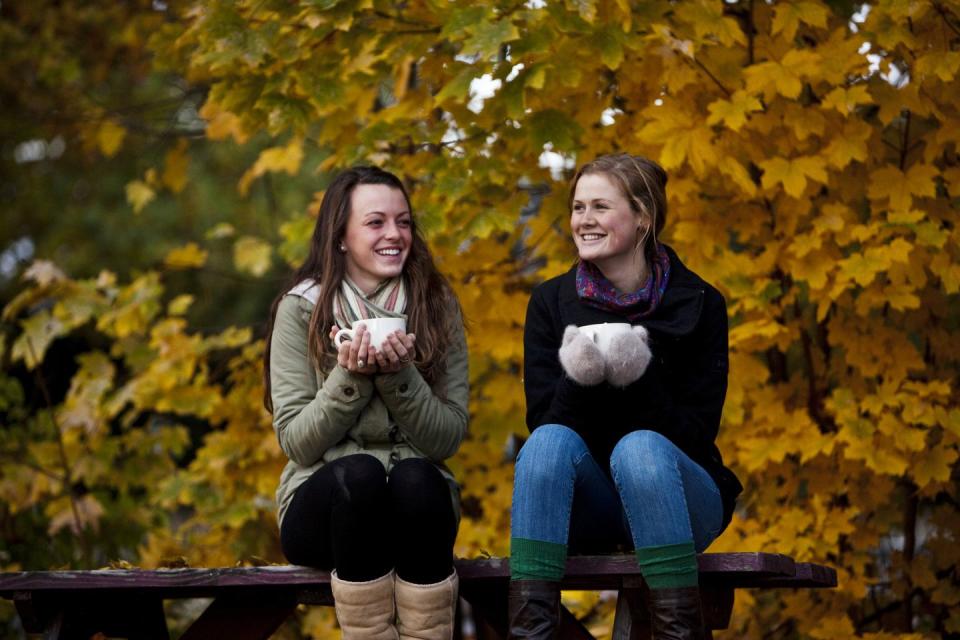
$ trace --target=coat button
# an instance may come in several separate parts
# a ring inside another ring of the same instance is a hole
[[[351,387],[345,387],[343,390],[344,395],[348,396],[349,397],[353,395],[355,390]]]
[[[404,383],[399,386],[399,390],[401,393],[405,393],[408,389],[408,385],[405,383]]]

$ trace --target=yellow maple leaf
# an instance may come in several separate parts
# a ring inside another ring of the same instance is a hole
[[[841,169],[854,160],[862,162],[866,160],[868,156],[867,142],[872,134],[872,130],[870,126],[858,120],[850,120],[844,124],[841,134],[834,137],[824,152],[830,165]]]
[[[892,261],[890,254],[881,247],[873,247],[863,252],[852,255],[840,262],[841,272],[861,286],[867,286],[873,281],[877,274],[890,268]]]
[[[272,261],[272,246],[264,240],[251,236],[243,236],[238,238],[234,245],[233,257],[236,268],[258,277],[264,275],[270,268]]]
[[[170,315],[184,315],[194,301],[194,296],[189,294],[181,294],[173,299],[168,305],[167,312]]]
[[[224,109],[215,100],[207,100],[199,112],[200,116],[206,120],[205,136],[211,140],[222,140],[230,136],[238,144],[245,144],[249,137],[243,128],[240,118],[236,115]]]
[[[724,175],[732,179],[742,192],[749,196],[754,196],[757,191],[757,186],[751,178],[745,167],[735,158],[731,155],[721,155],[716,165],[720,172]]]
[[[303,139],[294,136],[286,146],[269,148],[262,151],[252,167],[245,172],[238,184],[238,190],[241,195],[246,195],[253,180],[268,172],[279,172],[284,171],[291,175],[295,175],[299,171],[303,156]]]
[[[730,346],[745,349],[759,349],[788,339],[789,331],[785,326],[771,319],[766,318],[742,323],[731,329],[729,333]]]
[[[815,233],[799,234],[794,236],[787,249],[794,255],[801,258],[810,252],[821,247],[823,240],[821,235]]]
[[[888,200],[889,208],[895,210],[908,210],[912,208],[914,196],[927,197],[934,197],[936,193],[936,186],[935,179],[938,174],[937,168],[931,165],[917,164],[905,172],[894,166],[885,166],[870,173],[870,181],[867,192],[871,200],[876,201]]]
[[[155,198],[156,194],[154,190],[145,182],[140,180],[134,180],[126,184],[125,190],[128,203],[132,205],[135,213],[139,214],[145,206]]]
[[[194,241],[172,250],[167,254],[164,260],[164,264],[168,267],[174,269],[182,269],[197,268],[204,265],[208,256],[208,251],[201,249]]]
[[[11,350],[11,357],[13,362],[22,361],[28,369],[32,369],[42,362],[47,349],[54,339],[65,333],[67,328],[61,320],[51,314],[48,309],[43,309],[21,322],[22,332],[13,343]]]
[[[678,17],[692,25],[698,38],[713,36],[724,46],[730,46],[734,44],[746,45],[746,39],[741,27],[734,19],[724,15],[723,6],[708,0],[697,0],[679,5],[676,11]]]
[[[927,448],[922,455],[917,456],[914,463],[909,470],[919,488],[922,489],[928,485],[937,482],[945,482],[949,480],[954,464],[960,456],[954,446],[937,446]]]
[[[811,249],[801,257],[797,257],[792,251],[785,257],[785,264],[792,278],[807,282],[811,289],[822,290],[827,286],[830,273],[836,269],[836,265],[830,254],[825,251],[817,249]]]
[[[916,309],[920,307],[920,299],[912,285],[905,284],[885,286],[883,290],[883,296],[893,309],[900,310]]]
[[[807,156],[788,159],[776,157],[758,164],[764,171],[762,178],[762,185],[766,190],[781,183],[786,193],[796,198],[801,197],[805,189],[808,178],[826,184],[827,177],[823,162],[819,158]]]
[[[120,125],[110,120],[105,120],[99,127],[97,131],[97,143],[100,150],[105,156],[110,157],[114,156],[121,146],[126,134],[126,129]]]
[[[873,100],[869,93],[867,85],[863,84],[858,84],[848,88],[842,87],[837,87],[826,95],[821,104],[822,108],[833,108],[845,115],[852,113],[855,108],[858,104],[871,104]]]
[[[819,640],[842,640],[850,638],[855,638],[857,635],[852,623],[847,616],[833,615],[819,618],[816,622],[816,626],[809,631],[810,636]]]
[[[51,261],[45,260],[36,260],[23,272],[22,280],[31,280],[41,287],[45,287],[53,283],[61,282],[67,279],[66,275],[56,264]]]
[[[936,51],[919,57],[915,64],[915,68],[918,75],[934,75],[944,82],[952,82],[960,69],[960,52],[952,51]]]
[[[826,119],[820,109],[809,107],[805,107],[795,104],[787,104],[782,112],[783,123],[791,129],[796,136],[798,140],[805,140],[813,135],[823,135],[826,125]]]
[[[800,448],[799,443],[783,437],[765,435],[760,437],[743,437],[738,439],[736,443],[736,458],[737,464],[752,472],[762,468],[771,463],[778,463],[783,461],[786,455],[794,452]]]
[[[164,169],[161,178],[162,183],[168,188],[175,193],[179,193],[184,187],[187,181],[187,170],[189,162],[189,158],[186,152],[189,143],[184,139],[180,139],[177,145],[166,154],[164,162]]]
[[[930,269],[936,276],[940,278],[944,291],[949,294],[956,294],[960,289],[960,263],[952,259],[948,253],[939,253],[931,260]]]
[[[84,529],[89,528],[95,531],[99,525],[100,518],[104,515],[105,511],[103,507],[93,494],[88,493],[80,497],[69,496],[59,498],[50,502],[45,509],[45,513],[50,519],[48,527],[48,534],[52,536],[62,529],[69,528],[74,535],[80,535]]]
[[[806,1],[786,2],[775,5],[773,21],[771,31],[774,35],[782,32],[782,37],[789,41],[793,40],[797,30],[801,22],[822,28],[827,27],[828,9],[818,2]]]
[[[819,71],[821,64],[820,56],[815,52],[804,49],[791,49],[778,61],[767,61],[750,66],[744,72],[747,82],[747,92],[752,93],[762,91],[766,97],[770,98],[777,94],[793,99],[800,95],[803,84],[802,79],[809,76],[815,76]]]
[[[714,125],[724,121],[731,130],[738,131],[745,124],[749,113],[761,110],[762,106],[757,98],[743,91],[736,91],[729,100],[719,99],[709,104],[708,108],[711,114],[707,119],[708,125]]]

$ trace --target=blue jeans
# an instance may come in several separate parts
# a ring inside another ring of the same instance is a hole
[[[610,457],[611,479],[601,468],[578,433],[563,425],[549,424],[536,428],[519,453],[515,469],[511,537],[567,545],[569,552],[582,553],[608,551],[632,542],[634,549],[693,541],[697,552],[703,551],[719,534],[722,524],[722,504],[718,489],[709,474],[665,437],[653,431],[641,430],[629,433],[618,442]]]

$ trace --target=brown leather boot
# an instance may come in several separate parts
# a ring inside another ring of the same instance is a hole
[[[648,602],[653,640],[704,640],[705,634],[699,587],[650,589]]]
[[[517,639],[550,640],[557,638],[560,618],[560,582],[537,580],[510,580],[508,600],[508,619],[509,623],[508,640]]]

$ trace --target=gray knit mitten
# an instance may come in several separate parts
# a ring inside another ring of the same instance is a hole
[[[651,360],[652,356],[648,343],[648,333],[643,326],[635,325],[628,331],[616,334],[611,338],[608,350],[604,355],[606,363],[605,372],[605,379],[613,386],[623,388],[640,378],[645,372]]]
[[[597,345],[574,325],[570,325],[565,330],[559,352],[560,363],[568,376],[582,386],[593,386],[602,382],[604,378],[605,364],[604,359]]]

